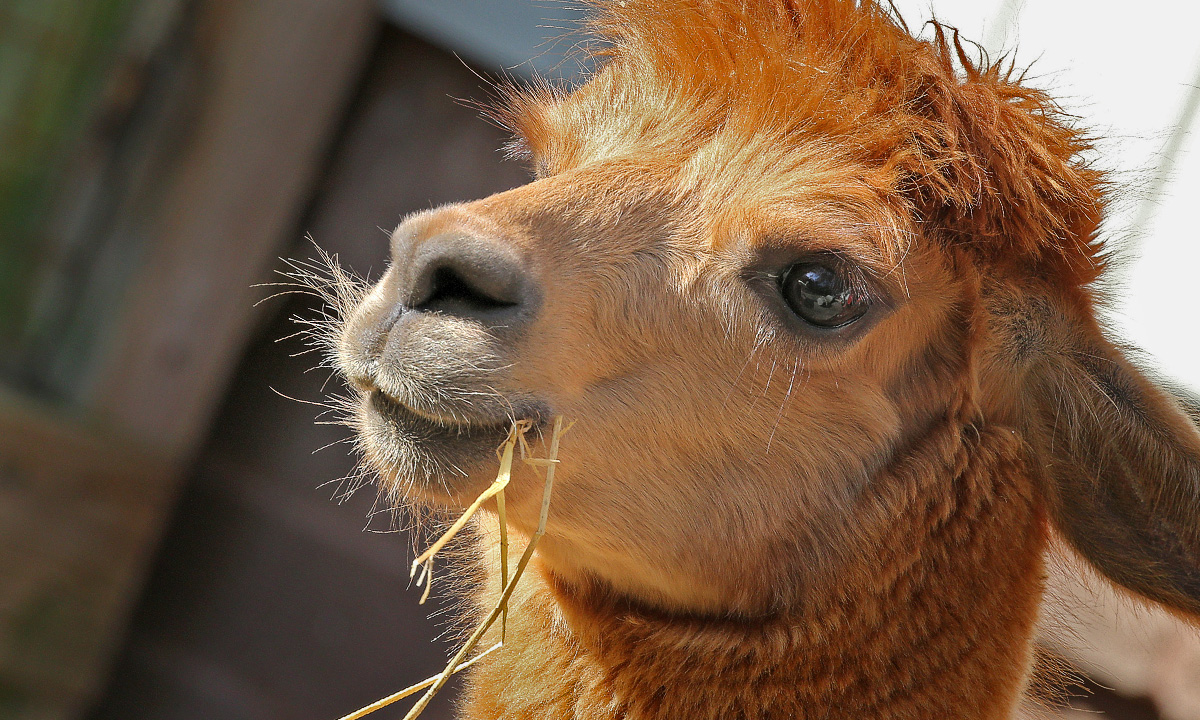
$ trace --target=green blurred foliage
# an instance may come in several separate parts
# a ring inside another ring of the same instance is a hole
[[[108,68],[138,0],[3,0],[0,4],[0,362],[20,344],[39,276],[39,268],[48,246],[54,204],[66,172],[102,96]]]

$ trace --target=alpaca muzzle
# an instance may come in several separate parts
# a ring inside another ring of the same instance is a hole
[[[535,316],[541,299],[539,287],[519,257],[500,242],[462,228],[446,228],[436,212],[408,220],[394,233],[392,265],[346,322],[338,349],[338,366],[361,395],[359,414],[369,455],[383,469],[415,477],[416,485],[467,473],[472,465],[489,460],[515,420],[529,420],[538,425],[551,415],[544,403],[527,393],[510,387],[511,345]]]

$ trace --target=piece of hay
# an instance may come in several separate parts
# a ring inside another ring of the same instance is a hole
[[[500,468],[497,478],[441,537],[414,561],[410,575],[415,575],[417,568],[424,565],[421,579],[426,583],[421,602],[427,597],[432,580],[432,561],[435,556],[466,524],[483,503],[496,496],[501,536],[501,576],[503,591],[500,598],[484,620],[471,634],[441,673],[380,700],[340,719],[356,720],[426,688],[426,692],[405,716],[404,720],[415,720],[453,674],[472,665],[503,646],[509,600],[545,530],[561,436],[571,427],[564,428],[562,416],[556,416],[548,457],[543,459],[526,458],[528,464],[547,468],[537,529],[531,537],[510,578],[508,574],[506,521],[503,492],[511,478],[511,467],[515,448],[520,442],[523,456],[528,451],[523,437],[530,425],[527,421],[515,422],[500,452]],[[501,641],[473,658],[464,660],[498,618],[502,618]]]
[[[431,686],[438,680],[439,676],[433,676],[384,698],[342,718],[339,720],[357,720],[377,710],[381,709]],[[458,666],[455,672],[467,669],[483,658],[502,647],[502,643],[496,643],[492,647]]]
[[[507,549],[506,517],[503,507],[503,492],[511,479],[511,469],[514,451],[518,442],[530,426],[529,421],[517,421],[513,425],[506,440],[498,453],[500,457],[500,467],[496,480],[482,493],[475,500],[440,538],[414,560],[410,570],[410,579],[415,576],[418,568],[425,566],[422,574],[417,580],[418,587],[426,580],[431,580],[433,557],[448,544],[487,500],[497,497],[498,513],[500,521],[502,558],[506,559]],[[427,599],[430,585],[426,583],[426,589],[421,598],[421,605]],[[507,563],[502,561],[502,577],[507,576]]]

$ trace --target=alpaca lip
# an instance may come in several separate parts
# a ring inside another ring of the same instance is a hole
[[[473,478],[495,461],[496,451],[508,436],[514,419],[528,419],[536,428],[544,425],[549,413],[537,402],[512,407],[512,413],[492,418],[474,416],[448,423],[444,418],[421,412],[375,388],[363,394],[360,409],[360,430],[366,460],[377,469],[382,484],[394,490],[401,488],[408,498],[438,505],[460,507],[462,493],[475,497]]]
[[[411,421],[440,427],[446,430],[461,432],[472,430],[489,430],[502,429],[506,432],[514,420],[508,416],[493,418],[461,417],[447,416],[427,411],[406,403],[380,390],[376,389],[369,392],[370,407],[376,412],[391,421],[407,425]]]

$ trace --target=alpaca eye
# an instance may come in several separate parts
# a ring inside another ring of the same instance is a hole
[[[788,305],[800,318],[813,325],[825,328],[836,328],[850,324],[864,315],[869,307],[869,297],[846,274],[823,263],[810,261],[794,264],[783,276],[781,282],[781,292]]]

